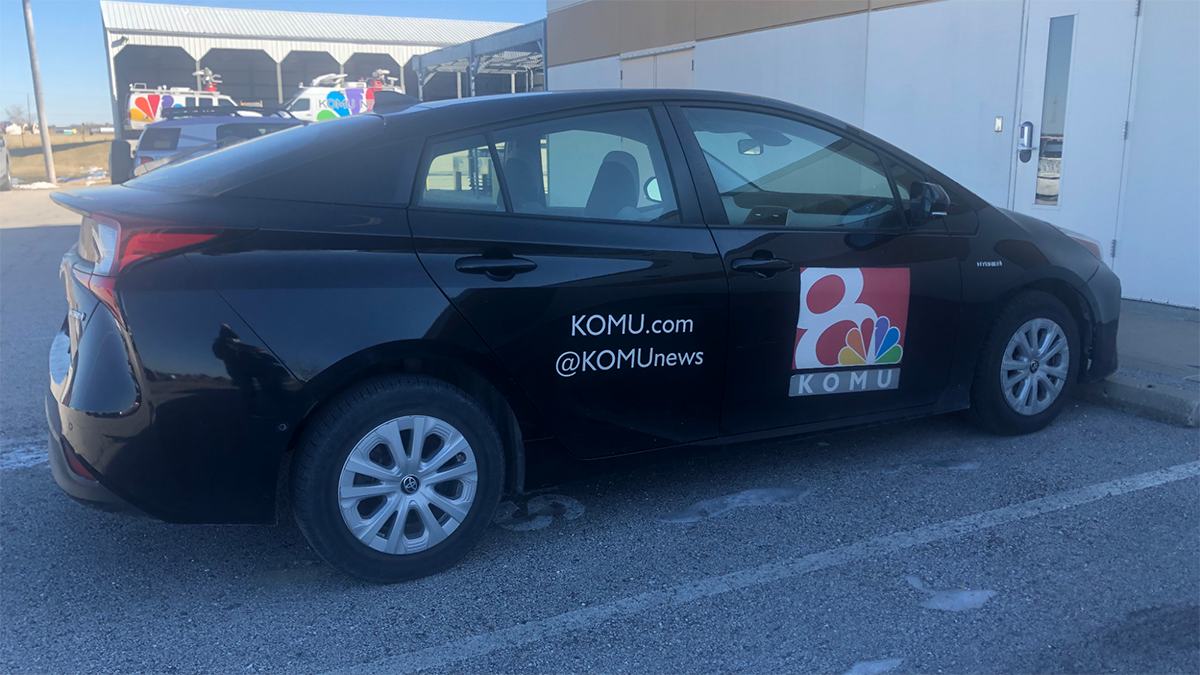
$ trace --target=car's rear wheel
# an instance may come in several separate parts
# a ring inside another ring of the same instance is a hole
[[[430,575],[453,565],[469,551],[492,520],[503,486],[503,454],[495,426],[480,406],[460,390],[440,380],[418,376],[389,376],[365,382],[338,398],[322,412],[306,432],[292,464],[292,504],[299,527],[315,550],[330,564],[351,575],[376,583],[392,583]]]
[[[1006,435],[1026,434],[1045,428],[1061,411],[1073,392],[1081,355],[1076,324],[1071,314],[1059,299],[1047,293],[1030,291],[1016,296],[1000,312],[983,347],[972,387],[970,417],[981,426],[995,433]]]

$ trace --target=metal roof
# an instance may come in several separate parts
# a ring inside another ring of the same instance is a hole
[[[282,11],[237,9],[100,0],[104,28],[111,33],[278,40],[307,40],[311,41],[442,46],[458,44],[518,26],[512,23]]]

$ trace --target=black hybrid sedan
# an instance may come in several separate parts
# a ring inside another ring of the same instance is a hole
[[[288,485],[293,513],[310,544],[329,564],[364,579],[392,583],[445,569],[467,553],[490,523],[502,494],[526,491],[546,467],[674,446],[725,443],[964,410],[982,427],[1004,435],[1043,429],[1060,413],[1077,383],[1114,372],[1120,286],[1092,243],[1037,220],[992,206],[933,168],[861,130],[817,113],[773,100],[705,91],[624,91],[516,95],[422,104],[394,114],[366,114],[279,132],[152,172],[120,186],[56,193],[56,202],[82,215],[81,235],[60,266],[70,310],[52,346],[47,410],[52,470],[61,488],[81,501],[183,523],[271,523],[276,517],[277,485]]]

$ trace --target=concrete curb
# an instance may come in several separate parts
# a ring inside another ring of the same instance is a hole
[[[1120,376],[1114,375],[1102,381],[1078,385],[1075,394],[1076,398],[1131,414],[1182,427],[1195,428],[1200,424],[1200,392],[1188,391],[1165,385],[1149,383]]]

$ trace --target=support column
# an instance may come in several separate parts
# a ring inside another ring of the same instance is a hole
[[[275,61],[276,69],[278,102],[282,106],[284,101],[283,96],[283,87],[281,67],[281,61]]]
[[[201,77],[199,73],[201,70],[201,63],[200,59],[195,59],[195,67],[194,72],[198,74],[196,74],[196,82],[195,91],[201,91],[202,89]]]
[[[516,73],[510,73],[510,85],[511,93],[516,94],[516,82],[515,77]]]
[[[462,76],[462,72],[456,72],[457,84],[457,98],[463,98]]]
[[[470,52],[468,63],[468,84],[469,96],[476,97],[476,88],[475,77],[478,66],[475,51],[475,41],[472,40],[469,44]]]

